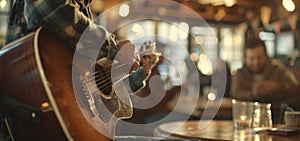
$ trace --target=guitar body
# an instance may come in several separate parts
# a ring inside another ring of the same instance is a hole
[[[72,64],[74,51],[66,47],[53,37],[48,34],[41,27],[39,30],[9,44],[0,51],[0,62],[1,66],[0,73],[1,80],[0,85],[0,89],[2,93],[21,102],[29,105],[39,110],[41,114],[41,120],[35,123],[29,122],[15,122],[10,126],[14,140],[47,141],[56,141],[75,140],[81,141],[85,140],[94,141],[105,141],[112,140],[114,135],[114,126],[117,120],[122,117],[127,118],[131,116],[132,112],[131,104],[124,104],[125,110],[128,110],[125,115],[118,115],[117,118],[113,116],[105,121],[98,117],[102,123],[98,125],[98,128],[102,128],[101,132],[91,125],[84,113],[85,109],[90,112],[91,108],[87,103],[88,99],[84,99],[89,95],[92,95],[81,89],[83,84],[79,80],[82,70],[78,72],[78,76],[72,76]],[[104,105],[115,106],[115,108],[111,107],[109,109],[117,109],[114,111],[110,111],[114,114],[121,110],[122,104],[117,95],[113,95],[114,99],[110,98],[100,97],[105,100]],[[72,83],[72,79],[79,83]],[[85,66],[84,70],[90,66]],[[101,111],[97,112],[101,115]]]

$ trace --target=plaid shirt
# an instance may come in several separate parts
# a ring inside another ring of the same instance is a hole
[[[99,52],[98,57],[108,57],[109,59],[113,59],[119,50],[118,43],[114,35],[109,33],[104,27],[95,24],[91,19],[92,16],[90,6],[92,0],[16,0],[13,6],[7,31],[6,44],[29,33],[30,32],[34,31],[41,26],[56,36],[69,46],[75,47],[77,43],[81,37],[82,33],[87,30],[95,36],[84,38],[83,42],[87,49],[81,53],[89,58],[89,52],[93,52],[93,49],[87,47],[93,46],[104,45]],[[145,80],[149,74],[146,73],[140,70],[135,71],[129,77],[129,84],[133,93],[145,86]]]

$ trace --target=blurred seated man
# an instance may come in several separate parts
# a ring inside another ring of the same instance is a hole
[[[245,64],[242,68],[238,70],[235,76],[233,76],[231,94],[232,98],[240,100],[249,101],[268,102],[272,103],[272,108],[273,122],[277,123],[278,121],[281,103],[284,103],[286,98],[294,97],[298,95],[297,90],[299,83],[293,73],[288,69],[280,62],[274,59],[267,56],[266,48],[263,41],[256,39],[251,39],[245,49]]]

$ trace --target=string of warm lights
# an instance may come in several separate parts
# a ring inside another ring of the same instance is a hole
[[[211,5],[216,6],[225,5],[227,7],[231,7],[235,5],[237,1],[238,0],[198,0],[198,3],[203,4],[213,4]]]

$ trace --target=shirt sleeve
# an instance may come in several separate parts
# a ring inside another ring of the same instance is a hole
[[[97,30],[97,28],[91,19],[91,12],[90,7],[80,3],[76,2],[72,2],[72,0],[37,0],[39,1],[33,0],[25,0],[24,17],[27,23],[27,27],[32,30],[34,30],[41,26],[44,26],[50,32],[57,36],[64,41],[66,41],[69,45],[74,46],[78,41],[82,33],[88,28],[90,30],[94,30],[94,32],[103,32],[103,33],[98,33],[96,34],[101,37],[98,38],[106,37],[107,33],[104,33],[107,30]]]
[[[128,86],[126,87],[131,89],[128,89],[128,92],[132,94],[134,94],[140,91],[146,84],[145,80],[149,77],[150,73],[146,73],[140,69],[136,70],[135,72],[131,73],[129,77],[128,78],[130,79],[127,79],[124,81],[126,86]]]
[[[97,59],[101,58],[106,57],[112,61],[119,50],[119,45],[118,41],[114,35],[110,33],[103,27],[94,23],[91,18],[91,12],[90,8],[87,4],[83,4],[74,0],[32,0],[25,0],[24,16],[27,22],[28,29],[36,29],[40,26],[42,26],[49,30],[52,34],[56,36],[70,46],[75,47],[78,41],[83,42],[83,50],[80,54],[88,57],[92,53],[98,53]],[[148,75],[141,70],[136,70],[138,71],[131,73],[129,79],[128,83],[133,93],[139,90],[145,86],[145,81]],[[102,50],[97,50],[100,46]],[[85,38],[82,40],[80,39]]]

